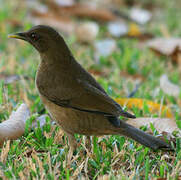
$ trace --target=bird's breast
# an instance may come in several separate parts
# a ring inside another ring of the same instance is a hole
[[[56,68],[54,68],[51,64],[41,63],[38,68],[38,70],[36,74],[36,80],[35,78],[36,85],[39,91],[41,90],[39,89],[49,90],[47,89],[52,88],[56,86],[59,81],[60,84],[61,71],[57,72]]]

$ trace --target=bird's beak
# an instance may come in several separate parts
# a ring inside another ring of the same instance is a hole
[[[15,33],[17,34],[12,34],[8,35],[8,38],[14,38],[23,40],[27,41],[26,33]]]

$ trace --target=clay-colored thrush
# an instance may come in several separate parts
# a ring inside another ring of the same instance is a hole
[[[25,40],[34,46],[40,54],[41,58],[41,62],[38,69],[36,77],[36,83],[41,99],[53,120],[56,120],[68,136],[69,143],[72,151],[76,146],[76,142],[74,136],[75,133],[86,135],[103,135],[118,134],[126,136],[135,140],[144,145],[154,149],[167,148],[171,147],[167,143],[134,127],[119,119],[119,116],[123,116],[129,118],[135,118],[135,116],[125,111],[110,97],[108,95],[101,86],[73,57],[63,38],[51,27],[43,25],[38,25],[26,32],[17,33],[8,37]]]

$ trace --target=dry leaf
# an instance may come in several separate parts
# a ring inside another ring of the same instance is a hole
[[[3,142],[6,140],[11,139],[9,140],[16,139],[24,134],[25,124],[26,121],[29,117],[30,113],[28,108],[26,104],[21,104],[19,108],[14,112],[12,112],[12,113],[8,120],[4,121],[1,123],[0,124],[0,146],[2,146]]]
[[[161,76],[160,79],[160,87],[164,93],[165,93],[171,96],[178,97],[180,93],[180,87],[177,85],[170,82],[167,75],[165,74]]]
[[[129,124],[134,126],[135,127],[140,128],[142,126],[148,126],[149,128],[150,124],[151,122],[159,133],[166,132],[172,134],[173,131],[178,131],[180,136],[181,134],[181,132],[179,128],[178,128],[176,123],[175,120],[167,118],[137,118],[135,119],[130,119],[127,121],[125,121]]]
[[[95,76],[101,76],[106,77],[108,74],[108,72],[104,71],[97,70],[92,68],[90,68],[89,67],[88,72],[94,75]]]
[[[8,120],[4,121],[1,123],[0,124],[0,147],[3,145],[4,141],[9,140],[14,140],[20,137],[24,134],[26,121],[27,121],[30,116],[30,113],[27,105],[23,103],[19,107],[15,112],[12,112],[12,113]],[[37,121],[41,122],[40,123],[40,127],[44,127],[42,126],[46,123],[46,119],[47,115],[43,115],[39,117],[32,123],[32,128],[36,128],[37,126]]]
[[[70,34],[74,32],[75,27],[75,23],[72,21],[70,19],[59,16],[58,16],[55,14],[51,12],[40,12],[36,10],[32,10],[31,15],[30,21],[35,25],[44,24],[48,24],[46,25],[52,26],[58,29],[66,34]]]
[[[126,71],[121,71],[120,74],[121,77],[126,77],[124,78],[129,79],[140,82],[145,81],[146,77],[138,73],[132,74],[130,74]]]
[[[118,98],[114,100],[122,106],[127,106],[129,108],[138,107],[136,108],[143,109],[145,103],[148,107],[150,112],[153,113],[157,113],[162,114],[169,118],[172,118],[173,116],[171,111],[168,107],[161,104],[158,104],[154,102],[142,99],[134,98]]]
[[[181,39],[179,38],[156,38],[152,40],[151,40],[146,43],[147,47],[148,47],[154,51],[158,54],[165,55],[171,57],[173,61],[177,63],[181,63]]]
[[[180,51],[181,49],[181,39],[179,38],[156,38],[147,42],[147,46],[152,49],[159,52],[160,53],[164,55],[170,56],[173,52],[174,54],[175,49],[178,47]]]
[[[131,23],[129,26],[128,36],[131,36],[136,37],[141,35],[142,34],[141,31],[140,27],[136,24],[135,23]]]
[[[49,0],[50,1],[46,1],[46,5],[50,8],[49,9],[55,13],[60,16],[72,16],[77,17],[90,18],[101,21],[111,21],[116,19],[117,17],[117,16],[113,14],[110,10],[101,8],[97,8],[97,7],[93,5],[93,6],[85,4],[77,3],[71,6],[64,6],[58,5],[58,4],[54,2]]]

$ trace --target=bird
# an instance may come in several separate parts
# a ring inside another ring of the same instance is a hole
[[[124,111],[120,105],[112,99],[90,73],[83,68],[76,60],[73,56],[63,37],[52,27],[45,25],[38,25],[25,32],[21,32],[9,35],[9,37],[23,40],[29,43],[39,52],[41,60],[37,71],[35,80],[37,89],[40,97],[51,118],[56,121],[67,135],[71,154],[76,148],[77,144],[74,134],[80,134],[88,136],[113,135],[122,135],[132,139],[147,147],[148,147],[154,150],[161,149],[169,149],[170,145],[164,141],[126,123],[126,121],[120,119],[120,116],[127,118],[137,118],[129,112]]]

